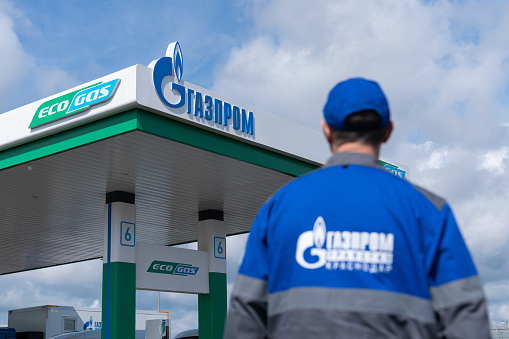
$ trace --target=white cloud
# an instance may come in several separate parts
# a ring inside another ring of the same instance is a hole
[[[100,306],[102,276],[102,261],[98,260],[94,260],[74,264],[58,266],[49,268],[18,273],[2,276],[0,280],[0,324],[7,324],[7,318],[8,310],[43,305],[54,305],[88,307],[95,307]]]
[[[495,6],[475,7],[441,1],[433,5],[425,5],[418,1],[357,2],[352,0],[338,1],[322,1],[318,3],[281,1],[265,1],[254,7],[253,16],[259,35],[232,51],[227,62],[216,69],[214,90],[317,129],[327,92],[339,80],[355,76],[362,76],[379,80],[388,95],[399,133],[395,137],[399,142],[411,136],[418,126],[427,140],[433,139],[439,143],[455,140],[471,144],[493,142],[491,137],[503,133],[500,121],[503,111],[499,96],[507,78],[508,70],[504,63],[508,53],[491,42],[493,34],[506,28],[501,22],[508,8]],[[480,41],[456,40],[462,30],[453,27],[458,15],[464,20],[464,25],[484,28]],[[470,11],[487,13],[493,17],[491,27],[471,15]],[[490,131],[489,135],[478,130]]]
[[[412,148],[412,153],[419,155],[416,165],[416,169],[421,172],[429,170],[436,170],[441,168],[449,152],[447,148],[437,149],[434,146],[432,141],[427,141],[422,144],[411,144],[408,146]]]
[[[503,147],[497,150],[491,150],[480,156],[478,163],[478,168],[483,170],[487,170],[489,172],[498,176],[505,172],[505,165],[504,161],[508,158],[508,154],[509,148],[507,147]]]
[[[485,292],[488,296],[495,300],[501,300],[508,299],[509,297],[509,283],[506,279],[502,281],[496,281],[485,284]]]
[[[13,93],[13,88],[15,88],[21,83],[23,78],[27,75],[26,65],[31,65],[30,59],[25,53],[19,40],[17,35],[14,31],[14,21],[9,13],[13,10],[8,4],[9,3],[2,2],[0,8],[0,35],[2,42],[0,45],[0,58],[2,62],[0,66],[0,71],[2,75],[0,78],[0,96],[5,97]]]
[[[491,282],[484,285],[485,291],[486,294],[491,301],[489,309],[490,313],[490,318],[495,320],[491,321],[496,325],[502,321],[507,321],[509,312],[509,305],[506,300],[509,299],[509,284],[506,279],[502,281]]]
[[[0,78],[0,113],[13,109],[29,102],[34,101],[53,94],[76,85],[77,81],[65,70],[38,64],[35,62],[33,57],[26,53],[21,42],[17,29],[24,32],[30,32],[30,34],[40,34],[23,13],[17,9],[11,1],[5,0],[0,1],[0,39],[2,42],[0,45],[0,74],[3,74]]]

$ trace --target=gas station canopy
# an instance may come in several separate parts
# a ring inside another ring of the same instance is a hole
[[[0,115],[0,274],[22,271],[103,257],[104,199],[107,192],[122,191],[136,194],[136,241],[164,245],[173,245],[196,241],[199,210],[223,210],[227,236],[247,232],[260,206],[280,187],[295,177],[317,168],[328,157],[328,149],[322,136],[319,132],[256,109],[181,80],[178,71],[161,74],[160,63],[149,67],[137,65],[28,105]]]
[[[137,65],[0,115],[0,275],[103,257],[101,336],[106,339],[135,338],[136,289],[198,294],[199,336],[209,338],[222,338],[227,308],[226,236],[248,232],[259,208],[276,190],[294,178],[316,169],[329,157],[329,148],[320,132],[243,104],[182,80],[183,62],[179,42],[169,44],[165,56],[153,61],[149,66]],[[383,162],[384,168],[405,179],[406,171],[391,163]],[[198,250],[175,248],[170,246],[198,241]]]

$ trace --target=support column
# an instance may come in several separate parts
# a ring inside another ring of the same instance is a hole
[[[222,339],[226,317],[227,305],[226,255],[226,237],[223,211],[211,210],[199,211],[198,234],[198,250],[209,252],[209,294],[202,294],[198,295],[198,301],[199,335],[200,339]]]
[[[106,194],[106,199],[104,225],[103,279],[102,296],[102,320],[101,339],[135,339],[136,295],[136,275],[135,252],[136,222],[135,195],[131,193],[116,191]]]

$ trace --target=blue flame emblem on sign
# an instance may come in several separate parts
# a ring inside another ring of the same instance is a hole
[[[166,51],[166,57],[172,58],[172,66],[174,73],[174,74],[177,78],[177,81],[180,82],[182,78],[183,72],[183,58],[182,53],[179,42],[177,41],[176,41],[168,45],[168,47]]]
[[[183,58],[181,49],[179,44],[177,40],[174,49],[174,54],[173,52],[174,62],[174,68],[177,79],[180,83],[182,77],[183,71]]]
[[[183,106],[185,102],[185,87],[175,82],[171,82],[171,89],[177,91],[180,96],[180,101],[175,104],[170,103],[165,97],[163,91],[162,82],[165,77],[175,75],[179,83],[183,73],[183,59],[181,49],[177,40],[169,45],[166,51],[166,56],[154,61],[148,66],[153,69],[153,82],[157,93],[160,99],[168,106],[174,108],[178,108]]]

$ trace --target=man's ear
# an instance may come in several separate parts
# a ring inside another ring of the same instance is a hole
[[[332,139],[330,126],[324,121],[320,121],[320,124],[323,131],[325,137],[331,147],[332,147]]]
[[[390,137],[394,127],[392,120],[387,127],[387,129],[383,139],[382,140],[383,143],[387,142]]]

